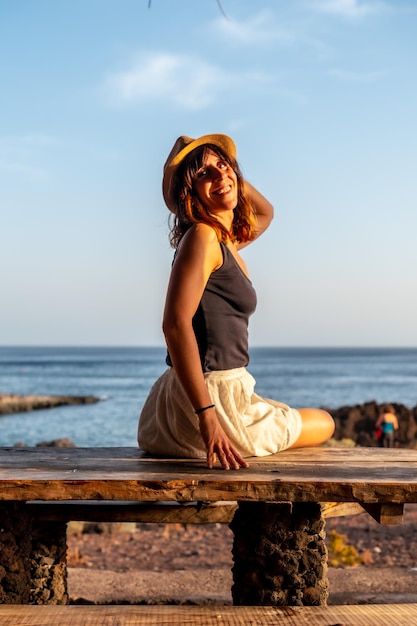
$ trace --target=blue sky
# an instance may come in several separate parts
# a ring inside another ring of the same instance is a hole
[[[221,0],[165,0],[118,0],[0,0],[0,270],[1,274],[0,345],[162,345],[161,316],[172,255],[168,242],[167,214],[161,195],[161,171],[176,136],[224,132],[235,138],[243,172],[274,204],[277,215],[267,234],[243,252],[258,293],[258,309],[250,324],[251,345],[298,346],[416,346],[417,188],[417,1],[407,0]]]

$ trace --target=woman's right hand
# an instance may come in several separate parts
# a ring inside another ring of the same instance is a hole
[[[222,467],[224,470],[246,468],[250,466],[235,449],[230,442],[219,422],[214,407],[205,411],[199,415],[199,427],[207,452],[207,464],[210,469],[213,468],[217,456]]]

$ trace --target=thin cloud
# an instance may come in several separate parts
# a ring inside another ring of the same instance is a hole
[[[277,27],[274,23],[274,15],[268,11],[264,11],[245,21],[240,21],[229,19],[219,18],[215,20],[214,25],[215,29],[224,37],[231,41],[241,44],[264,45],[273,42],[279,41],[283,43],[287,43],[293,41],[294,37],[292,32]]]
[[[40,183],[46,182],[49,178],[48,173],[44,169],[17,161],[13,161],[9,159],[3,159],[0,154],[0,172],[5,172],[9,174],[14,174],[18,175],[29,182]]]
[[[26,181],[39,183],[49,180],[49,174],[47,170],[38,164],[42,161],[43,150],[47,147],[56,143],[55,137],[41,133],[29,133],[19,136],[8,136],[0,137],[0,171],[17,175]]]
[[[369,83],[374,82],[382,77],[385,73],[385,72],[378,70],[366,72],[360,71],[353,71],[341,69],[334,69],[329,71],[329,74],[334,77],[343,81],[348,82]]]
[[[204,109],[220,95],[230,91],[243,81],[260,83],[270,80],[269,76],[263,73],[231,74],[222,69],[191,56],[162,53],[157,53],[152,55],[142,55],[135,61],[130,69],[111,75],[106,82],[106,87],[113,101],[127,105],[149,100],[160,100],[169,101],[180,107],[192,110]]]
[[[37,150],[46,146],[56,144],[57,140],[54,136],[43,133],[35,132],[30,132],[20,135],[6,135],[0,138],[0,150],[7,150],[13,152],[13,151],[20,152],[28,150]]]
[[[368,15],[377,13],[385,8],[385,3],[377,0],[372,1],[352,0],[324,0],[315,3],[315,8],[324,13],[337,15],[345,17],[360,18]]]
[[[42,146],[49,145],[53,145],[57,143],[56,138],[52,136],[48,135],[44,133],[28,133],[19,137],[15,138],[16,141],[23,145]]]

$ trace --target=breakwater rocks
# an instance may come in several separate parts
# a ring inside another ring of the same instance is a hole
[[[44,447],[65,448],[72,448],[77,447],[75,443],[69,438],[65,437],[66,438],[61,438],[49,441],[44,441],[36,443],[35,447],[39,447],[46,448]],[[14,444],[14,447],[24,448],[25,447],[29,447],[23,442],[18,442]]]
[[[336,425],[334,437],[335,440],[348,439],[353,440],[357,445],[364,446],[380,446],[375,437],[375,425],[380,411],[384,404],[379,404],[374,401],[370,401],[360,405],[350,406],[346,406],[336,409],[325,408],[333,417]],[[395,434],[395,445],[398,447],[404,447],[417,449],[417,406],[410,408],[398,403],[390,403],[394,408],[397,416],[399,427]]]
[[[100,399],[93,396],[56,396],[34,395],[0,394],[0,416],[8,414],[23,412],[69,405],[94,404]]]

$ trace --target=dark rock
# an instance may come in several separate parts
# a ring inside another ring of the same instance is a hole
[[[92,396],[56,396],[34,395],[0,394],[0,415],[10,414],[57,407],[61,406],[90,404],[98,402],[99,398]]]
[[[46,441],[42,442],[36,444],[36,447],[48,447],[69,448],[73,448],[77,446],[68,438],[62,438],[54,440],[50,441]]]
[[[235,605],[322,605],[326,603],[328,592],[327,570],[324,525],[320,505],[316,503],[252,503],[240,502],[239,507],[230,526],[234,534],[233,555],[234,562],[232,596]]]
[[[71,439],[67,438],[61,438],[56,440],[46,441],[40,442],[36,444],[36,447],[47,447],[68,448],[75,448],[76,444],[73,443]],[[22,442],[16,442],[13,447],[22,448],[27,447],[26,443]]]
[[[344,406],[338,409],[325,408],[333,417],[336,425],[334,439],[338,440],[345,439],[352,439],[357,445],[374,447],[380,445],[375,436],[375,425],[380,411],[385,403],[378,404],[374,400],[360,405],[348,406]],[[397,416],[399,427],[395,434],[395,445],[398,447],[406,447],[417,448],[417,406],[411,409],[399,403],[391,403],[395,410]]]
[[[25,506],[25,502],[0,502],[0,551],[2,562],[0,569],[0,604],[64,604],[68,603],[66,564],[67,547],[66,542],[66,523],[41,521],[31,517]]]

